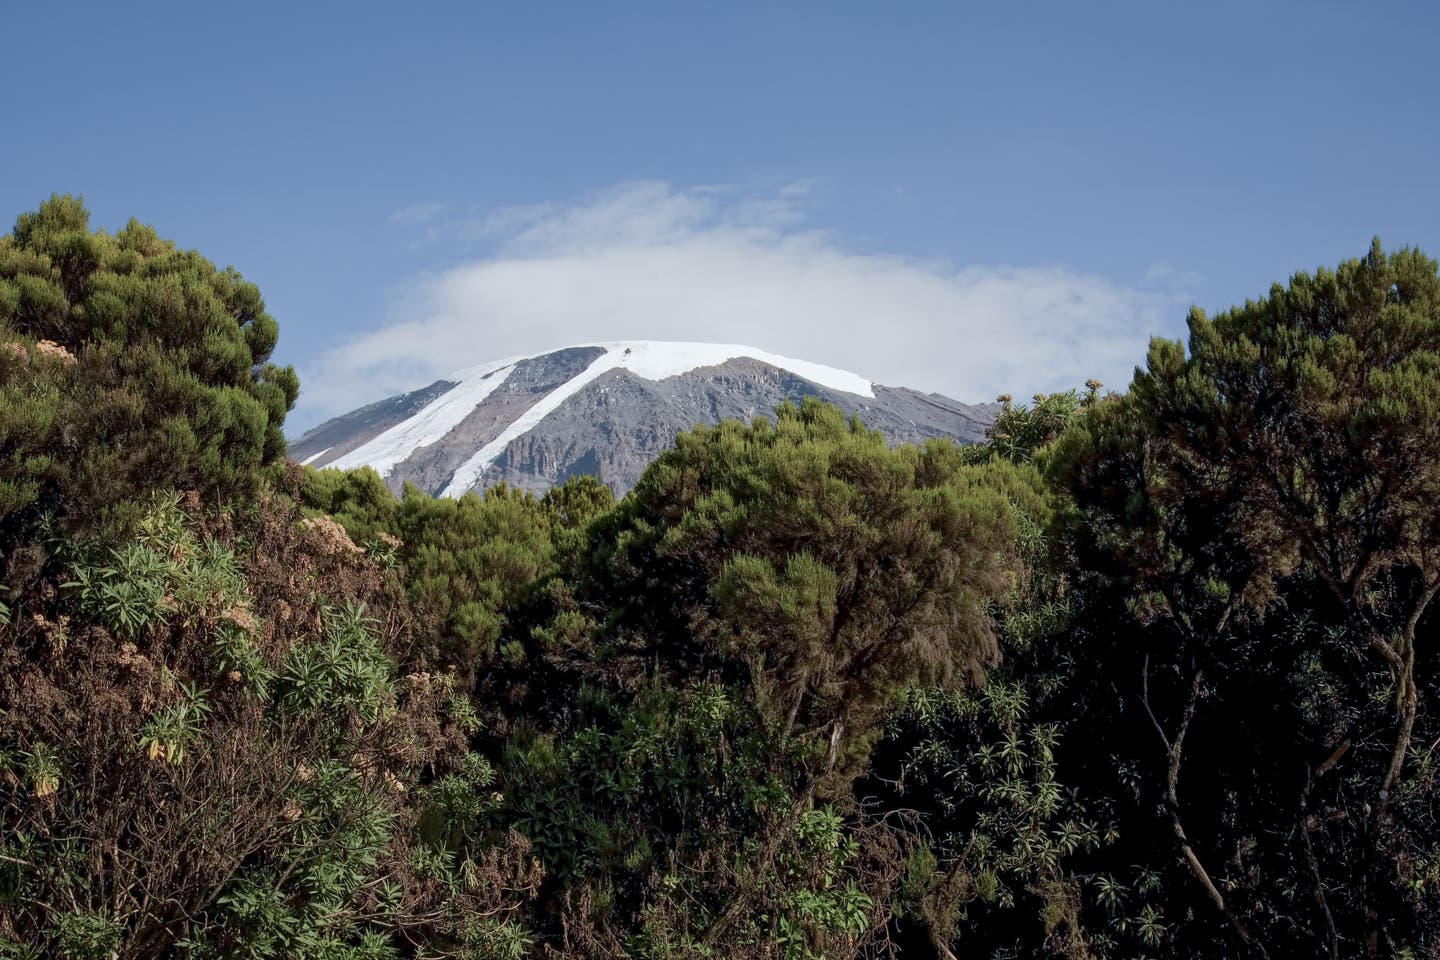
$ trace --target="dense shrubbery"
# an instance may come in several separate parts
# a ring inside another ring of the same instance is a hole
[[[879,436],[818,403],[683,434],[622,502],[585,477],[538,498],[503,488],[447,501],[410,489],[397,501],[372,471],[341,473],[276,464],[295,377],[265,364],[276,333],[253,288],[133,223],[115,236],[90,232],[78,202],[53,198],[0,243],[0,814],[0,957],[642,958],[1440,956],[1440,826],[1435,815],[1439,674],[1431,603],[1440,583],[1440,288],[1435,263],[1412,251],[1370,254],[1214,318],[1192,315],[1190,348],[1158,341],[1126,394],[1062,393],[1004,407],[986,445],[887,448]]]
[[[382,956],[396,928],[457,942],[465,936],[464,908],[496,909],[503,889],[468,891],[457,870],[489,869],[524,891],[538,874],[519,843],[500,847],[513,862],[439,861],[419,838],[418,815],[475,777],[481,758],[467,756],[463,717],[452,678],[407,671],[395,651],[401,647],[396,580],[354,553],[342,531],[302,525],[293,510],[267,496],[243,534],[171,496],[137,503],[135,525],[80,541],[61,535],[42,541],[54,571],[18,602],[5,649],[5,780],[1,790],[6,932],[19,956],[147,957],[184,947],[187,956]]]

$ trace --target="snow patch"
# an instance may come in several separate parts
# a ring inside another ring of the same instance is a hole
[[[321,458],[330,451],[334,447],[328,447],[300,462],[302,466],[308,465]]]
[[[700,367],[715,366],[737,358],[751,358],[788,371],[816,384],[834,390],[874,398],[872,382],[856,374],[819,364],[786,357],[741,345],[698,342],[658,341],[623,341],[588,344],[606,349],[610,365],[605,369],[624,368],[645,379],[658,380],[683,374]]]

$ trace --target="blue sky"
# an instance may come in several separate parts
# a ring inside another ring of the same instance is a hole
[[[1438,8],[1429,3],[1152,3],[924,3],[6,4],[0,72],[8,91],[0,166],[0,212],[8,219],[54,191],[84,193],[96,225],[116,227],[133,215],[258,283],[283,331],[277,358],[300,366],[307,388],[298,425],[460,365],[569,342],[643,336],[735,340],[970,399],[1060,386],[1092,372],[1123,382],[1150,332],[1179,336],[1187,303],[1222,308],[1300,270],[1363,253],[1371,236],[1440,253]]]

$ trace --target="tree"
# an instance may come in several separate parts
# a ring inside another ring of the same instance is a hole
[[[1104,767],[1107,745],[1085,737],[1079,719],[1096,711],[1079,696],[1080,651],[1073,633],[1073,571],[1055,551],[1048,509],[1033,516],[1018,510],[1018,543],[1028,575],[1023,586],[995,610],[1003,658],[979,688],[956,690],[915,686],[887,719],[885,736],[871,753],[869,769],[855,789],[868,817],[887,826],[907,853],[891,928],[904,956],[1062,956],[1080,960],[1116,955],[1116,930],[1140,931],[1132,946],[1148,952],[1158,929],[1143,879],[1124,869],[1109,874],[1111,840],[1106,791],[1082,791],[1076,768]],[[1091,381],[1085,390],[1036,395],[1034,405],[1013,404],[1008,396],[985,442],[961,450],[967,462],[1048,463],[1057,441],[1099,398],[1099,383]]]
[[[1009,595],[1025,573],[1017,551],[1017,504],[1038,515],[1045,512],[1037,475],[1003,462],[971,466],[948,442],[889,450],[882,436],[826,405],[811,401],[780,407],[774,421],[728,422],[683,433],[618,507],[593,528],[592,550],[576,575],[581,604],[608,611],[597,641],[613,651],[617,664],[655,658],[688,678],[743,682],[782,738],[797,735],[814,746],[815,776],[855,770],[837,761],[862,759],[887,707],[912,683],[976,680],[997,653],[991,606]]]
[[[217,498],[255,489],[259,469],[284,455],[283,421],[299,390],[294,371],[267,363],[279,331],[256,290],[232,269],[220,270],[194,251],[182,251],[134,219],[116,234],[90,231],[87,212],[78,198],[54,195],[36,211],[19,216],[11,236],[0,238],[0,429],[0,522],[38,504],[61,511],[78,523],[150,486],[192,489]]]
[[[1044,517],[1038,472],[1001,461],[975,466],[948,442],[890,450],[881,435],[812,400],[747,425],[733,420],[683,433],[612,512],[599,514],[509,628],[524,644],[511,691],[530,722],[516,722],[499,768],[509,813],[535,841],[551,875],[564,883],[553,898],[585,906],[563,920],[567,943],[588,929],[582,955],[789,957],[850,957],[881,948],[898,856],[891,832],[867,821],[850,799],[850,782],[863,768],[886,714],[917,681],[959,687],[978,680],[996,653],[993,614],[1026,575],[1018,542],[1023,510]]]
[[[118,234],[92,233],[79,201],[53,197],[0,241],[0,539],[7,587],[0,615],[0,956],[86,958],[305,956],[373,960],[413,954],[491,958],[524,955],[530,938],[517,919],[541,880],[527,841],[503,828],[451,843],[494,803],[491,766],[467,748],[476,712],[452,673],[430,673],[414,636],[416,620],[384,535],[401,510],[371,471],[316,484],[312,494],[387,549],[362,549],[333,519],[299,512],[305,477],[297,466],[273,469],[285,451],[281,426],[298,388],[293,372],[266,363],[277,333],[254,287],[133,222]],[[533,497],[524,512],[544,517]]]
[[[1414,249],[1385,254],[1376,241],[1367,257],[1272,287],[1269,296],[1210,318],[1193,309],[1188,352],[1178,343],[1157,340],[1127,395],[1095,405],[1063,441],[1057,474],[1075,500],[1078,561],[1137,618],[1131,640],[1116,635],[1108,668],[1134,671],[1135,714],[1162,755],[1163,807],[1192,878],[1238,938],[1258,953],[1288,941],[1292,950],[1312,948],[1308,930],[1326,955],[1339,956],[1354,941],[1373,957],[1383,949],[1436,949],[1435,919],[1425,920],[1414,860],[1428,855],[1427,773],[1407,777],[1423,694],[1417,664],[1436,660],[1422,642],[1434,629],[1432,602],[1440,585],[1440,283],[1435,262]],[[1252,882],[1231,878],[1230,894],[1217,879],[1216,856],[1267,862]],[[1182,763],[1196,753],[1215,765],[1187,803]],[[1297,843],[1235,853],[1246,837],[1295,836]],[[1206,701],[1223,701],[1230,715],[1207,717]]]

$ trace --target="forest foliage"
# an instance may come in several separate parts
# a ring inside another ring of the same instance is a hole
[[[888,447],[880,434],[816,401],[684,433],[619,502],[594,478],[578,477],[540,497],[502,487],[447,500],[410,487],[397,499],[373,471],[316,470],[284,461],[283,423],[299,381],[268,361],[278,332],[254,287],[133,221],[115,235],[93,230],[78,199],[52,197],[0,242],[0,958],[146,958],[923,958],[1440,957],[1436,596],[1440,589],[1440,273],[1421,252],[1380,248],[1211,317],[1192,311],[1188,344],[1157,340],[1125,393],[1086,389],[1003,404],[986,443]]]

